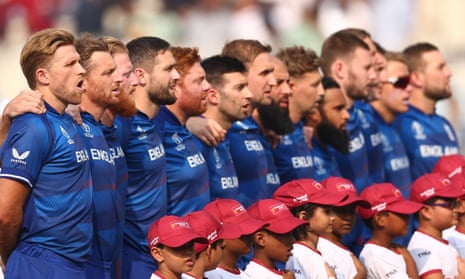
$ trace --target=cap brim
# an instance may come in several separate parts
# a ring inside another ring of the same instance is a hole
[[[279,220],[269,224],[268,226],[265,226],[265,229],[274,233],[281,234],[289,233],[290,232],[299,226],[307,223],[306,221],[302,220],[299,219],[293,216],[291,217],[293,218],[287,218]]]
[[[339,203],[333,206],[335,206],[339,207],[346,206],[351,204],[355,204],[356,206],[360,206],[364,208],[370,208],[370,206],[369,202],[366,201],[356,196],[357,195],[348,194],[348,198]]]
[[[442,188],[441,190],[436,192],[435,197],[450,198],[457,198],[461,197],[465,194],[462,188],[454,187],[456,186],[450,185],[452,186]]]
[[[267,224],[262,221],[252,218],[248,218],[248,219],[238,224],[242,233],[242,235],[248,235],[252,234],[256,232],[260,229],[264,227]]]
[[[207,239],[196,234],[190,233],[184,233],[186,234],[170,237],[164,241],[160,241],[160,243],[166,246],[175,248],[180,247],[192,241],[204,244],[208,244],[208,240]]]
[[[416,202],[408,200],[404,200],[391,204],[387,206],[386,211],[390,211],[401,214],[412,214],[420,210],[424,205],[421,203]]]
[[[220,239],[237,239],[241,237],[242,235],[242,231],[239,225],[230,223],[224,223],[222,224],[223,228],[219,236]]]
[[[315,203],[317,204],[324,205],[341,206],[349,197],[349,195],[345,193],[335,193],[327,191],[326,191],[315,194],[309,199],[311,203]]]

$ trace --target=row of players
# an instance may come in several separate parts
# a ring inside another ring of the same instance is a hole
[[[281,184],[297,178],[335,175],[339,174],[353,181],[359,192],[372,182],[390,181],[407,194],[410,185],[396,180],[411,181],[410,169],[432,157],[435,161],[445,152],[458,152],[455,135],[447,121],[434,114],[435,101],[451,95],[448,83],[450,72],[436,47],[426,43],[413,45],[406,52],[417,67],[382,52],[362,30],[343,30],[332,35],[324,43],[321,62],[314,52],[298,47],[285,48],[272,57],[271,48],[253,40],[236,40],[226,44],[221,54],[201,61],[196,48],[172,47],[164,40],[154,37],[136,38],[126,45],[112,38],[96,38],[86,35],[74,42],[73,36],[65,31],[52,29],[36,33],[28,40],[21,53],[21,66],[32,91],[25,92],[6,107],[2,123],[2,135],[12,125],[3,144],[0,197],[3,206],[0,210],[2,238],[1,257],[7,264],[7,274],[38,278],[37,270],[23,261],[43,252],[42,262],[52,258],[75,270],[52,268],[59,278],[95,278],[118,277],[121,265],[122,278],[146,278],[154,269],[146,239],[148,228],[153,221],[166,214],[182,216],[201,208],[216,197],[236,199],[247,207],[260,199],[269,198]],[[374,122],[365,116],[375,115],[390,123],[401,107],[406,112],[409,92],[413,101],[423,98],[433,115],[426,114],[428,127],[416,119],[399,124],[416,140],[448,139],[439,152],[423,152],[425,144],[401,150],[426,158],[391,158],[400,141],[390,145],[379,131],[365,135]],[[79,104],[81,123],[77,128],[72,119],[63,113],[69,104]],[[304,121],[315,122],[312,150],[305,141]],[[327,90],[324,95],[319,66],[330,79],[325,80]],[[367,97],[369,92],[373,106],[355,101]],[[193,137],[191,131],[203,141],[214,146],[203,145]],[[363,114],[363,109],[376,110],[371,114]],[[438,76],[433,87],[430,76]],[[394,109],[387,104],[395,98]],[[17,116],[26,111],[37,113]],[[40,268],[51,268],[44,263]]]

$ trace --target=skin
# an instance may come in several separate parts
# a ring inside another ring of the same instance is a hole
[[[244,235],[239,238],[240,239],[224,240],[223,257],[220,264],[230,270],[238,270],[237,263],[240,257],[247,254],[251,252],[253,237],[252,235]]]
[[[347,108],[347,104],[346,100],[343,95],[341,90],[336,88],[334,88],[325,90],[325,94],[323,103],[321,105],[321,109],[329,122],[339,129],[345,131],[348,120],[350,116]]]
[[[290,82],[293,93],[289,100],[289,109],[290,117],[293,123],[296,124],[304,117],[308,114],[312,112],[318,105],[318,101],[322,98],[324,94],[324,90],[321,81],[321,74],[317,71],[312,72],[308,72],[300,77],[291,77]]]
[[[255,234],[254,238],[255,246],[254,257],[268,267],[274,270],[274,261],[286,262],[291,255],[292,246],[295,240],[291,233],[281,234],[277,234],[269,232],[265,230],[261,230]]]
[[[271,100],[278,104],[280,108],[287,109],[289,104],[289,99],[293,94],[292,90],[290,86],[290,77],[287,68],[283,62],[274,56],[272,59],[274,66],[273,76],[274,76],[276,81],[276,85],[272,86],[271,95]]]
[[[378,99],[372,102],[371,104],[387,123],[392,123],[398,114],[406,112],[408,109],[408,101],[412,88],[410,84],[404,89],[394,87],[394,85],[388,82],[384,82],[382,85],[380,94]],[[396,61],[387,61],[386,74],[388,78],[409,76],[409,71],[406,65],[400,62]]]
[[[342,244],[342,237],[347,234],[351,231],[355,223],[356,212],[355,211],[355,204],[351,204],[346,206],[340,207],[336,207],[333,209],[334,215],[334,220],[332,226],[332,232],[324,235],[329,239],[335,241]]]
[[[163,248],[155,247],[151,247],[151,254],[158,264],[158,272],[168,279],[176,279],[181,278],[181,274],[191,271],[194,265],[195,261],[194,242],[192,241],[184,245],[176,248],[172,248],[164,246]]]
[[[247,86],[247,80],[244,74],[238,72],[234,73],[223,74],[223,78],[224,82],[222,88],[211,88],[208,92],[207,100],[208,100],[207,110],[204,114],[205,117],[217,121],[225,130],[229,129],[234,121],[245,119],[248,115],[250,104],[250,100],[253,96]]]
[[[175,70],[176,62],[171,52],[167,50],[159,53],[154,58],[154,65],[151,71],[148,72],[141,68],[135,68],[134,72],[136,76],[138,85],[135,89],[134,98],[137,109],[147,115],[151,120],[157,114],[160,106],[168,102],[173,103],[176,99],[174,92],[176,83],[180,77],[179,73]]]
[[[273,61],[273,57],[269,52],[265,52],[258,55],[253,62],[246,65],[248,68],[248,78],[249,89],[253,95],[251,101],[253,106],[256,104],[262,104],[266,105],[271,103],[271,87],[276,85],[276,80],[273,74],[274,68]]]
[[[411,76],[412,94],[410,99],[410,103],[427,114],[432,114],[435,110],[435,106],[437,101],[451,97],[450,79],[452,75],[451,71],[447,65],[445,59],[439,51],[431,51],[423,54],[422,56],[424,64],[424,68],[412,72]]]
[[[207,93],[211,86],[206,79],[205,71],[200,63],[195,63],[187,72],[187,74],[175,85],[175,93],[177,100],[174,104],[166,106],[176,117],[184,125],[188,117],[200,115],[206,111],[207,99]]]
[[[64,113],[65,107],[69,104],[79,104],[81,100],[82,89],[80,86],[82,82],[85,71],[79,63],[79,55],[72,45],[60,46],[51,58],[47,68],[38,68],[36,72],[37,88],[34,88],[42,94],[44,101],[48,102],[52,107],[60,113]],[[0,202],[2,206],[0,209],[0,231],[2,236],[0,239],[0,255],[4,264],[6,264],[9,257],[16,244],[23,217],[23,207],[31,189],[15,180],[1,178],[0,181]]]

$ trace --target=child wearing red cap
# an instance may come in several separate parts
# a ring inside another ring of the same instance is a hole
[[[407,234],[408,230],[410,215],[419,211],[424,206],[420,203],[407,200],[403,197],[399,189],[390,183],[381,183],[372,185],[366,188],[361,192],[360,197],[369,203],[369,208],[358,207],[357,210],[367,227],[371,229],[372,235],[370,239],[365,243],[359,257],[366,269],[368,279],[394,278],[418,278],[418,273],[412,257],[405,248],[393,243],[394,238]]]
[[[338,205],[333,207],[333,217],[332,230],[321,235],[317,244],[317,248],[322,254],[327,263],[334,269],[337,275],[342,274],[344,278],[358,279],[362,279],[366,278],[366,270],[359,260],[343,243],[343,237],[352,231],[356,218],[356,205],[368,207],[368,203],[358,197],[356,189],[354,185],[351,181],[341,177],[331,176],[320,182],[329,192],[346,194],[348,196],[346,200],[342,201]]]
[[[410,194],[410,200],[423,203],[422,209],[417,213],[418,217],[419,226],[412,236],[408,245],[408,249],[415,261],[419,274],[421,278],[465,278],[465,261],[459,257],[457,251],[446,241],[442,237],[442,232],[446,229],[452,226],[455,218],[457,203],[457,198],[463,196],[463,190],[459,187],[455,187],[447,177],[438,173],[431,173],[422,176],[415,180],[412,186]]]
[[[293,230],[306,223],[292,215],[292,214],[285,204],[277,200],[271,199],[265,199],[257,201],[248,208],[250,216],[266,223],[266,226],[254,234],[254,253],[252,261],[246,266],[245,273],[252,278],[280,279],[285,278],[294,278],[293,272],[289,271],[280,271],[275,266],[275,262],[286,262],[292,254],[291,251],[295,240],[292,234]]]
[[[294,231],[294,235],[297,241],[293,246],[293,254],[286,263],[286,267],[294,272],[296,278],[332,278],[336,277],[335,271],[327,264],[322,255],[317,249],[317,243],[320,235],[331,231],[333,216],[331,208],[331,204],[337,204],[347,199],[347,194],[333,193],[328,191],[319,183],[312,179],[297,179],[284,184],[275,191],[273,198],[281,201],[289,207],[294,216],[302,220],[305,224]]]
[[[221,224],[208,212],[202,210],[192,212],[185,216],[184,218],[189,224],[194,232],[209,240],[207,244],[197,243],[194,244],[194,249],[196,256],[196,260],[192,271],[183,273],[182,278],[185,279],[200,279],[204,278],[204,272],[215,269],[222,259],[223,244],[223,240],[228,239],[236,239],[240,237],[241,231],[237,225],[229,224]]]
[[[221,261],[217,268],[211,271],[206,272],[204,276],[209,279],[238,279],[249,278],[243,271],[239,269],[237,265],[240,257],[250,253],[252,248],[253,234],[265,226],[265,223],[257,219],[251,218],[244,206],[237,201],[232,199],[216,199],[205,206],[203,210],[209,212],[214,218],[225,226],[225,225],[230,224],[239,226],[240,232],[240,236],[235,239],[227,239],[223,240],[223,256]]]
[[[163,216],[152,224],[149,230],[148,237],[149,248],[152,256],[158,265],[158,269],[153,273],[150,279],[180,279],[183,273],[191,271],[194,265],[195,260],[194,243],[208,243],[207,239],[193,232],[188,222],[177,216]]]
[[[447,155],[440,158],[433,169],[433,172],[438,172],[447,176],[456,187],[461,187],[465,192],[465,156],[458,154],[451,155]],[[458,252],[461,258],[465,258],[465,202],[464,197],[461,197],[457,200],[458,204],[456,211],[457,211],[457,224],[443,231],[443,238],[447,240]]]

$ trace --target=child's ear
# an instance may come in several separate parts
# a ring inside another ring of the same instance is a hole
[[[457,201],[458,205],[456,210],[457,212],[457,213],[461,214],[465,214],[465,200],[459,199]]]
[[[162,253],[161,248],[157,247],[152,247],[151,250],[151,254],[153,258],[154,258],[157,263],[162,263],[164,261],[164,257]]]
[[[385,226],[385,218],[384,218],[386,215],[385,211],[380,213],[376,213],[373,217],[372,221],[374,226],[381,228],[384,228]]]
[[[309,218],[308,213],[306,211],[302,210],[303,211],[299,211],[297,215],[298,218],[302,220],[308,220]]]
[[[418,213],[419,218],[424,218],[422,219],[430,220],[432,216],[432,207],[427,205],[426,205],[422,207]]]
[[[253,237],[254,237],[253,242],[254,240],[254,245],[256,245],[260,247],[264,247],[266,242],[266,233],[263,231],[259,231],[255,233]]]

